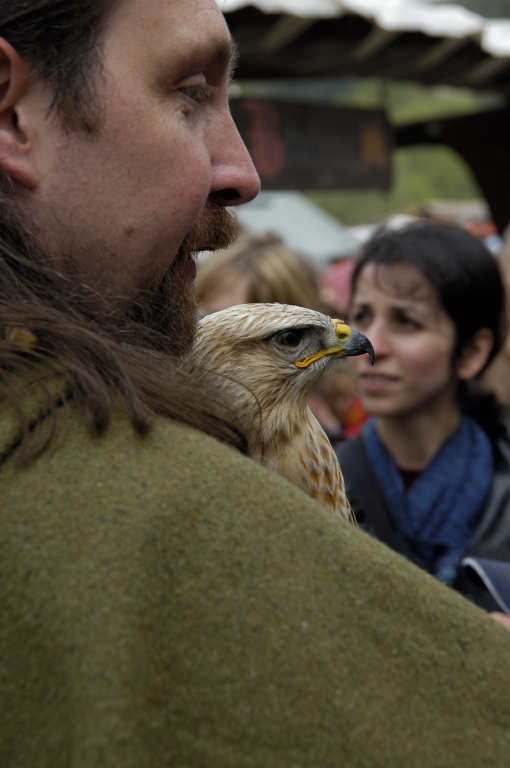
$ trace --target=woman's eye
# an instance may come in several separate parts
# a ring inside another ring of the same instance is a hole
[[[183,94],[194,101],[199,104],[205,103],[209,98],[217,93],[218,88],[207,83],[197,84],[198,85],[188,86],[180,89]]]
[[[351,324],[355,326],[366,325],[370,324],[371,318],[370,313],[364,310],[359,310],[354,313],[350,319]]]
[[[279,344],[286,347],[297,347],[301,343],[303,336],[303,331],[297,330],[287,331],[280,334],[276,337]]]
[[[418,329],[420,326],[415,320],[410,317],[406,315],[400,315],[397,319],[398,324],[405,328],[412,329]]]

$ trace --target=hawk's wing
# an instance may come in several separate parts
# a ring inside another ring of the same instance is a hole
[[[346,495],[343,476],[335,453],[326,435],[314,416],[309,412],[310,418],[300,425],[299,431],[295,430],[291,439],[285,440],[279,439],[277,444],[267,444],[263,446],[261,463],[269,469],[280,474],[314,498],[328,506],[351,523],[357,523]]]

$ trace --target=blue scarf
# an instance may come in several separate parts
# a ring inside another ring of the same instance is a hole
[[[442,447],[406,493],[400,472],[377,434],[376,420],[372,419],[362,433],[368,458],[409,544],[416,553],[423,567],[445,583],[451,585],[456,578],[462,558],[484,510],[492,486],[494,467],[492,446],[484,430],[470,417],[463,415],[460,426]]]

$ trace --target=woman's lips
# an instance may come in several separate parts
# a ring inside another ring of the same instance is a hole
[[[398,380],[397,377],[384,374],[377,374],[371,373],[369,374],[361,374],[360,379],[361,385],[364,391],[370,393],[380,392],[385,390],[393,385]]]

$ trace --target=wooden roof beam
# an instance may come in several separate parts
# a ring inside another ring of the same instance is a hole
[[[467,38],[455,38],[453,39],[445,39],[431,46],[428,51],[416,60],[413,65],[413,71],[423,73],[431,70],[438,66],[451,57],[470,42]]]
[[[267,53],[276,53],[282,50],[286,46],[293,42],[316,22],[316,18],[300,18],[288,15],[282,15],[273,25],[259,43],[259,49]]]
[[[492,58],[489,57],[476,64],[467,71],[462,79],[463,84],[467,86],[480,87],[502,71],[510,67],[510,58],[506,57],[500,58]]]
[[[374,26],[361,42],[355,47],[350,56],[352,60],[360,63],[366,61],[375,56],[390,45],[402,33],[391,31],[387,31],[375,26]]]

